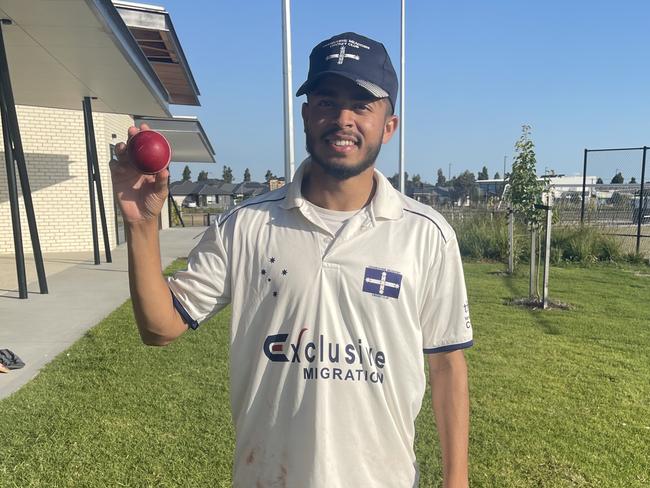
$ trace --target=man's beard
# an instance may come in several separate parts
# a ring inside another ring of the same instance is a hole
[[[368,149],[366,158],[361,161],[357,164],[353,166],[347,166],[343,164],[338,164],[334,162],[326,161],[318,157],[314,152],[312,138],[310,134],[306,132],[306,149],[312,160],[321,167],[326,174],[341,181],[357,176],[366,170],[374,164],[377,158],[381,148],[381,143],[375,146],[371,145],[367,145]]]

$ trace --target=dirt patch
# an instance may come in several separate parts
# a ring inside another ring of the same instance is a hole
[[[533,310],[543,310],[543,301],[535,298],[523,297],[525,298],[512,298],[504,300],[505,305],[517,306],[527,308]],[[549,299],[548,302],[547,310],[571,310],[574,308],[571,304],[563,302],[557,300]]]
[[[511,276],[512,276],[511,274],[506,271],[493,271],[488,273],[491,275],[496,276],[502,277]]]

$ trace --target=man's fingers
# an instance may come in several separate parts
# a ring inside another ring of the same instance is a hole
[[[150,130],[150,128],[148,124],[144,123],[142,123],[139,128],[134,126],[129,127],[128,132],[128,140],[139,132],[143,130]]]
[[[123,160],[111,160],[109,163],[109,168],[113,176],[114,181],[116,177],[124,175],[128,170],[128,162]]]
[[[126,144],[123,142],[119,142],[115,147],[115,153],[118,157],[118,160],[126,151]]]

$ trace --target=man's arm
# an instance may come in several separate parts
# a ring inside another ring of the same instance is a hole
[[[162,275],[158,227],[158,218],[168,193],[167,183],[168,171],[164,171],[155,175],[145,175],[139,172],[129,163],[125,144],[121,143],[116,146],[117,161],[112,161],[110,165],[114,194],[119,205],[125,224],[128,253],[129,285],[135,317],[142,340],[149,345],[166,345],[182,334],[188,328],[173,305],[171,293]],[[129,138],[134,136],[139,130],[132,126],[128,133]],[[141,125],[142,130],[148,129],[145,123]]]
[[[432,402],[441,446],[443,467],[443,488],[466,488],[468,484],[469,407],[469,399],[467,369],[463,349],[453,351],[428,354],[428,358],[432,396]]]
[[[143,342],[148,345],[163,346],[171,342],[187,330],[187,326],[173,305],[172,296],[166,282],[162,277],[158,227],[157,220],[126,225],[126,232],[128,251],[128,263],[130,291],[135,317],[139,332]]]

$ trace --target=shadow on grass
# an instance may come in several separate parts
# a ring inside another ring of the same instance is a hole
[[[518,306],[508,302],[513,300],[521,296],[521,292],[517,289],[515,281],[517,279],[517,275],[510,275],[506,274],[501,276],[504,284],[511,294],[511,296],[504,299],[504,302],[510,306],[515,306],[527,312],[529,316],[533,319],[534,323],[540,327],[544,333],[551,335],[561,335],[561,332],[558,326],[554,324],[548,314],[548,311],[540,310],[532,310],[523,306]]]

